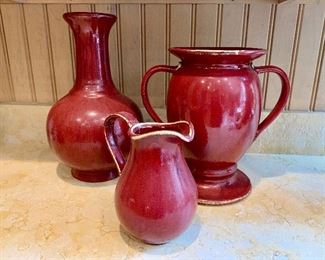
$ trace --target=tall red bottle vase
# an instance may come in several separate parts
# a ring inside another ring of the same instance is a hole
[[[113,113],[125,111],[133,114],[138,120],[142,120],[141,112],[131,100],[120,93],[116,88],[112,80],[109,63],[108,42],[108,36],[111,28],[116,20],[116,16],[108,14],[80,12],[64,13],[63,17],[72,29],[75,40],[76,52],[76,79],[73,87],[69,93],[53,105],[48,115],[47,122],[47,133],[49,145],[61,162],[72,168],[72,176],[80,180],[88,182],[97,182],[109,180],[118,176],[114,162],[107,148],[103,132],[104,118]],[[116,126],[119,143],[126,154],[129,149],[129,139],[127,135],[127,125],[122,122]]]

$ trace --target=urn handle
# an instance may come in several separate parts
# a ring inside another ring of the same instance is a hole
[[[178,66],[158,65],[151,68],[147,71],[143,77],[141,84],[141,93],[142,99],[144,106],[149,114],[153,119],[154,121],[158,122],[162,122],[161,118],[158,115],[154,110],[149,100],[148,95],[148,82],[152,75],[158,72],[166,72],[173,73],[177,70]]]
[[[130,129],[134,124],[138,123],[137,119],[131,114],[126,112],[119,112],[121,113],[112,114],[107,117],[104,123],[104,129],[105,139],[111,154],[117,167],[119,174],[121,174],[126,162],[126,160],[120,148],[118,147],[116,139],[116,135],[114,127],[116,120],[122,120],[126,122]]]
[[[261,132],[265,130],[278,116],[284,108],[289,96],[290,89],[290,85],[289,80],[286,74],[281,68],[271,65],[265,65],[267,66],[262,66],[256,67],[254,68],[257,73],[267,73],[272,72],[276,74],[280,77],[282,86],[280,95],[278,100],[275,106],[266,118],[259,124],[255,138],[257,138]]]

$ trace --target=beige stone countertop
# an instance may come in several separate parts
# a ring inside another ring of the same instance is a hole
[[[124,233],[116,216],[113,203],[114,191],[117,180],[95,184],[83,183],[72,178],[68,168],[58,163],[47,146],[21,145],[0,145],[0,259],[216,259],[325,259],[325,157],[319,156],[278,155],[248,154],[240,161],[240,167],[253,181],[253,191],[247,199],[235,204],[224,206],[199,206],[193,223],[180,237],[164,245],[158,246],[147,245],[133,239]]]

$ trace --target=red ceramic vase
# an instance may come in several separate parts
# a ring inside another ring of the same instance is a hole
[[[195,213],[197,202],[197,188],[194,180],[183,156],[180,143],[192,141],[194,134],[192,124],[185,121],[180,121],[172,123],[138,123],[134,117],[126,112],[109,116],[105,122],[107,144],[121,174],[115,190],[115,206],[118,217],[125,230],[135,237],[147,243],[154,244],[163,244],[179,235],[190,225]],[[116,143],[114,127],[115,120],[122,118],[130,125],[129,134],[131,138],[131,152],[126,162]]]
[[[116,16],[112,15],[96,13],[77,12],[75,13],[65,13],[63,17],[71,27],[75,38],[76,56],[76,79],[72,90],[65,96],[55,103],[48,114],[47,125],[47,132],[49,144],[51,148],[56,154],[59,160],[68,166],[72,168],[72,175],[79,180],[90,182],[96,182],[109,180],[118,176],[114,162],[107,148],[103,132],[103,126],[105,118],[109,115],[117,112],[126,111],[133,114],[140,120],[142,119],[141,113],[135,104],[129,99],[121,94],[115,87],[111,77],[108,52],[108,36],[111,28],[116,20]],[[117,126],[119,134],[119,141],[123,148],[124,152],[128,151],[127,125],[122,123]]]
[[[186,120],[192,122],[196,133],[193,142],[185,145],[186,159],[198,186],[199,198],[199,203],[216,205],[231,203],[245,198],[251,190],[251,184],[249,178],[241,171],[237,169],[237,163],[255,139],[279,114],[285,106],[289,93],[289,81],[284,71],[274,66],[267,66],[253,67],[252,61],[266,53],[264,49],[246,48],[171,48],[170,52],[181,59],[180,66],[168,66],[162,65],[151,68],[144,76],[141,88],[141,92],[144,105],[148,112],[155,121],[162,122],[148,101],[147,86],[149,78],[155,73],[160,71],[172,73],[167,98],[167,115],[168,121]],[[279,99],[274,108],[266,118],[260,123],[261,107],[261,92],[258,74],[270,72],[276,73],[282,81],[282,89]]]

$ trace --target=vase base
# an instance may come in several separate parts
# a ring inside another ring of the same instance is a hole
[[[227,177],[214,180],[205,181],[200,179],[196,180],[198,189],[198,203],[206,205],[221,205],[230,204],[241,200],[245,198],[250,194],[251,188],[251,183],[248,177],[241,171],[237,169],[234,173]]]
[[[102,182],[111,180],[118,177],[119,176],[117,170],[117,169],[100,170],[88,171],[84,171],[75,169],[71,169],[71,173],[73,177],[81,181],[88,182]]]

